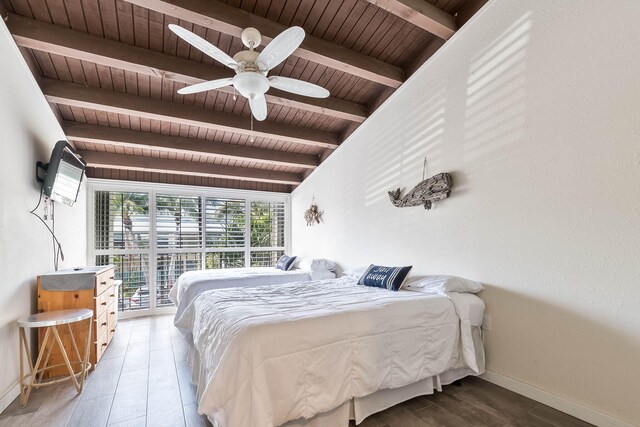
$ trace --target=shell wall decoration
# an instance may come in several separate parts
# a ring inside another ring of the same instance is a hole
[[[309,208],[304,213],[304,217],[307,226],[311,226],[315,223],[320,224],[320,218],[323,212],[318,210],[318,207],[313,201]]]

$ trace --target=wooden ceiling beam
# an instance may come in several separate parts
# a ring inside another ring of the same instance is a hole
[[[405,70],[407,75],[411,76],[443,46],[444,46],[445,42],[444,40],[437,38],[433,38],[421,52],[410,63],[405,66]]]
[[[232,77],[232,72],[189,60],[95,36],[13,14],[10,14],[7,24],[12,35],[19,46],[46,52],[154,77],[158,77],[190,85],[209,80]],[[271,88],[266,95],[267,102],[361,123],[367,118],[366,106],[336,98],[316,99],[297,95]],[[218,89],[229,94],[234,92],[232,87]]]
[[[457,30],[458,28],[454,17],[424,0],[366,0],[371,3],[397,16],[402,19],[415,25],[447,41]]]
[[[111,145],[168,152],[207,156],[231,160],[255,162],[265,164],[314,169],[320,164],[317,156],[225,143],[176,136],[94,125],[69,121],[63,121],[63,128],[68,140],[104,145]]]
[[[256,27],[262,34],[262,44],[265,45],[288,27],[281,24],[218,1],[182,0],[124,0],[130,3],[170,16],[209,28],[239,38],[243,29],[250,27]],[[302,44],[292,55],[394,88],[398,88],[406,78],[401,68],[308,34]]]
[[[218,112],[208,109],[129,94],[115,92],[110,90],[94,88],[78,84],[65,82],[49,79],[42,79],[41,88],[47,100],[53,103],[114,113],[193,126],[294,143],[336,149],[341,142],[339,136],[329,132],[283,124],[270,121],[256,122],[252,131],[250,125],[251,121],[249,117],[235,114]]]
[[[455,17],[458,27],[462,27],[473,16],[478,13],[480,9],[484,7],[484,5],[488,3],[488,0],[466,0],[461,6],[458,10]]]
[[[119,154],[93,151],[79,150],[79,155],[87,162],[87,166],[112,169],[176,174],[180,175],[201,176],[249,181],[296,185],[302,183],[302,175],[292,173],[240,167],[227,166],[196,162]]]
[[[7,21],[9,17],[9,14],[2,2],[0,0],[0,19],[2,19],[2,21]]]

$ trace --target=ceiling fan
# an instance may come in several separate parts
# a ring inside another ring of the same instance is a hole
[[[214,80],[188,86],[177,91],[181,94],[191,94],[233,85],[240,94],[248,99],[252,114],[255,119],[261,121],[267,117],[267,106],[264,94],[272,87],[299,95],[320,98],[325,98],[329,96],[329,91],[322,87],[311,83],[291,78],[276,76],[267,77],[268,72],[288,58],[301,44],[305,36],[304,30],[300,27],[292,27],[282,32],[276,37],[259,53],[254,50],[261,42],[261,34],[257,29],[249,27],[243,30],[241,36],[243,44],[250,49],[238,52],[232,57],[196,34],[177,25],[170,23],[169,28],[179,37],[213,59],[232,69],[237,73],[234,77]]]

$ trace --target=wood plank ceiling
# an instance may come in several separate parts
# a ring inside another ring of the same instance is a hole
[[[4,19],[71,142],[88,163],[87,175],[91,177],[286,192],[301,182],[318,165],[486,2],[486,0],[251,0],[202,1],[190,0],[0,0],[5,8]],[[263,33],[262,47],[287,27],[299,25],[308,33],[299,50],[269,74],[301,79],[326,87],[332,95],[327,99],[312,99],[271,89],[267,94],[269,112],[266,122],[255,122],[252,132],[248,102],[228,88],[184,96],[175,92],[184,86],[208,80],[233,76],[233,72],[176,37],[166,26],[175,23],[202,36],[232,56],[244,48],[239,36],[243,28],[253,25]]]

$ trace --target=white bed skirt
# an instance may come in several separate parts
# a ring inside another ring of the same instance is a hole
[[[472,335],[476,352],[476,359],[480,370],[478,374],[467,368],[452,369],[438,375],[424,379],[406,386],[394,389],[385,389],[363,397],[355,397],[331,411],[319,414],[310,419],[300,419],[287,422],[281,427],[348,427],[350,420],[355,420],[355,424],[360,424],[364,419],[371,415],[408,400],[423,395],[429,395],[442,390],[442,385],[447,385],[470,375],[477,375],[484,373],[485,365],[485,359],[481,328],[477,326],[471,326]],[[199,355],[193,346],[189,344],[188,362],[192,372],[192,382],[196,385],[198,401],[206,384],[202,373]],[[213,426],[217,426],[216,422],[211,419]]]

